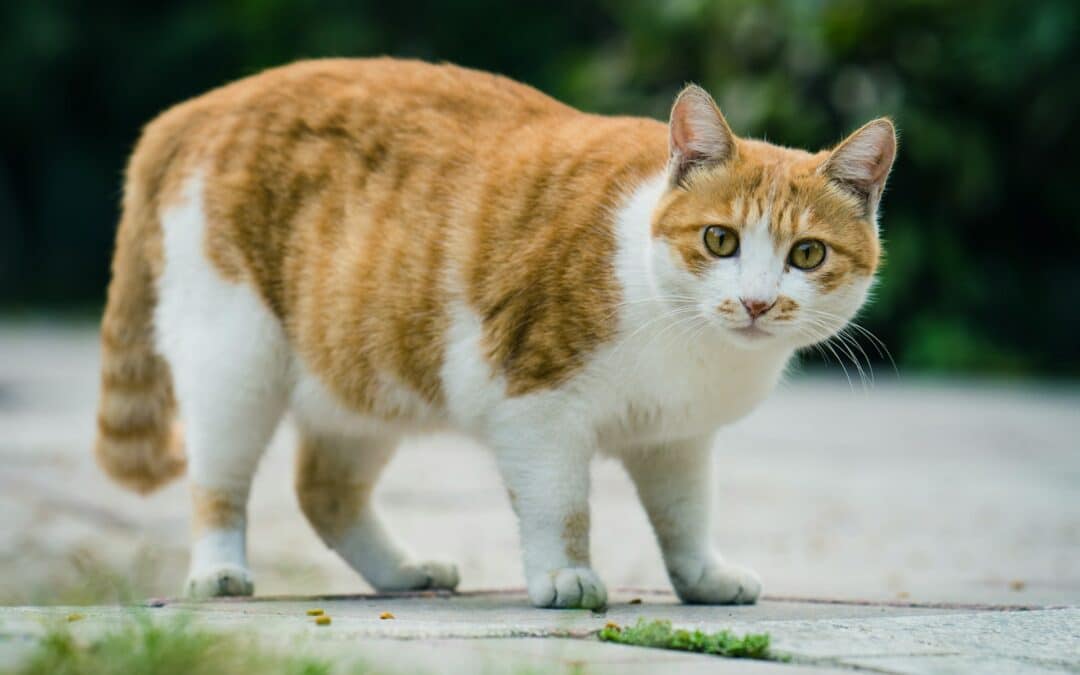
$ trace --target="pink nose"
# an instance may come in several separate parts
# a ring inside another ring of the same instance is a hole
[[[750,315],[751,319],[755,319],[766,313],[775,305],[776,301],[774,300],[770,302],[765,300],[740,298],[742,304]]]

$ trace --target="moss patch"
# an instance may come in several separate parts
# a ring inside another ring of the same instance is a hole
[[[770,650],[771,637],[767,634],[748,634],[740,636],[725,630],[710,634],[697,630],[674,629],[670,621],[662,620],[648,621],[641,617],[634,626],[622,627],[610,622],[598,634],[599,640],[628,645],[704,653],[727,657],[785,661],[785,657],[773,654]]]

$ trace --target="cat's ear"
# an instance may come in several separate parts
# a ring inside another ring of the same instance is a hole
[[[672,184],[682,184],[685,177],[693,169],[700,166],[718,166],[730,161],[737,152],[734,135],[712,97],[701,87],[690,84],[676,98],[671,112],[669,126],[670,172]]]
[[[888,118],[879,118],[868,123],[852,134],[832,151],[830,155],[821,166],[820,171],[831,180],[864,201],[868,216],[874,215],[895,157],[897,144],[895,127]]]

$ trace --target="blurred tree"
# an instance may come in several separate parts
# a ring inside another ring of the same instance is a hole
[[[664,116],[675,92],[689,79],[712,90],[738,133],[811,148],[829,145],[872,116],[892,115],[901,130],[901,151],[886,201],[882,222],[888,260],[864,324],[884,338],[904,366],[949,370],[1079,374],[1080,266],[1074,261],[1080,238],[1073,187],[1078,177],[1076,116],[1080,100],[1080,5],[1073,0],[965,3],[925,0],[880,1],[594,0],[575,2],[349,2],[299,3],[283,0],[195,0],[170,6],[117,0],[38,0],[0,6],[0,146],[0,304],[9,307],[99,303],[103,297],[123,164],[142,124],[170,105],[237,77],[295,59],[320,56],[390,54],[449,61],[508,74],[587,110]]]

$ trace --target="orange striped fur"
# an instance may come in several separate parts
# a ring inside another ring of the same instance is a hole
[[[205,535],[190,587],[194,593],[250,593],[252,586],[244,558],[243,508],[260,449],[300,379],[326,389],[331,405],[307,389],[311,407],[355,416],[357,436],[303,424],[296,483],[302,506],[321,536],[381,588],[453,587],[457,569],[438,563],[414,563],[387,533],[367,502],[400,429],[435,419],[451,424],[453,347],[475,349],[486,383],[471,365],[454,372],[515,421],[532,414],[535,442],[543,445],[547,411],[573,416],[594,396],[623,385],[605,418],[589,419],[572,439],[584,446],[604,428],[653,434],[653,445],[673,428],[693,427],[696,436],[743,415],[767,393],[792,353],[841,328],[860,306],[880,258],[875,212],[896,149],[890,121],[872,121],[834,150],[812,153],[735,137],[709,95],[692,85],[678,97],[669,122],[583,113],[508,78],[451,66],[383,58],[301,62],[248,77],[171,108],[147,126],[130,161],[102,332],[103,365],[96,455],[110,476],[145,493],[184,472],[176,392],[202,376],[190,368],[172,371],[160,344],[171,337],[155,317],[162,307],[239,308],[253,317],[244,340],[266,339],[267,376],[229,372],[250,418],[267,406],[266,427],[236,441],[250,445],[217,482],[206,458],[228,464],[221,419],[205,421],[194,492],[196,536]],[[642,351],[671,344],[658,340],[634,345],[626,323],[629,287],[649,290],[658,315],[693,295],[693,310],[721,323],[707,337],[753,351],[762,334],[750,310],[769,312],[767,329],[807,324],[753,358],[733,357],[714,379],[696,366],[643,351],[665,378],[671,368],[687,383],[666,383],[674,408],[654,399],[613,360],[602,372],[613,381],[590,393],[572,382],[619,339]],[[508,491],[525,528],[544,529],[543,544],[525,548],[531,598],[550,606],[600,606],[607,594],[588,566],[589,516],[578,465],[565,464],[566,502],[548,516],[545,491],[529,486],[530,469],[515,455]],[[711,225],[748,237],[777,280],[789,271],[784,260],[797,242],[813,239],[829,251],[821,266],[788,277],[790,293],[766,297],[782,284],[760,285],[749,299],[738,294],[739,270],[707,249],[703,235]],[[753,602],[761,588],[752,573],[723,565],[699,550],[699,557],[672,556],[668,567],[680,596],[693,602]],[[638,484],[666,553],[701,543],[685,526],[686,513],[699,520],[705,497],[681,500]],[[194,278],[231,304],[183,304]],[[671,437],[685,455],[704,462],[705,440]],[[687,459],[668,492],[706,470]],[[571,392],[532,410],[514,405],[561,389]],[[185,229],[198,235],[179,262],[170,258]],[[217,324],[204,318],[196,341],[205,352]],[[640,481],[664,469],[643,461],[634,475]],[[829,313],[806,306],[823,297],[838,298]],[[488,427],[489,439],[514,447],[513,436]],[[171,326],[186,327],[186,310],[175,311]],[[479,338],[459,338],[475,321]],[[639,231],[641,252],[625,249]]]

